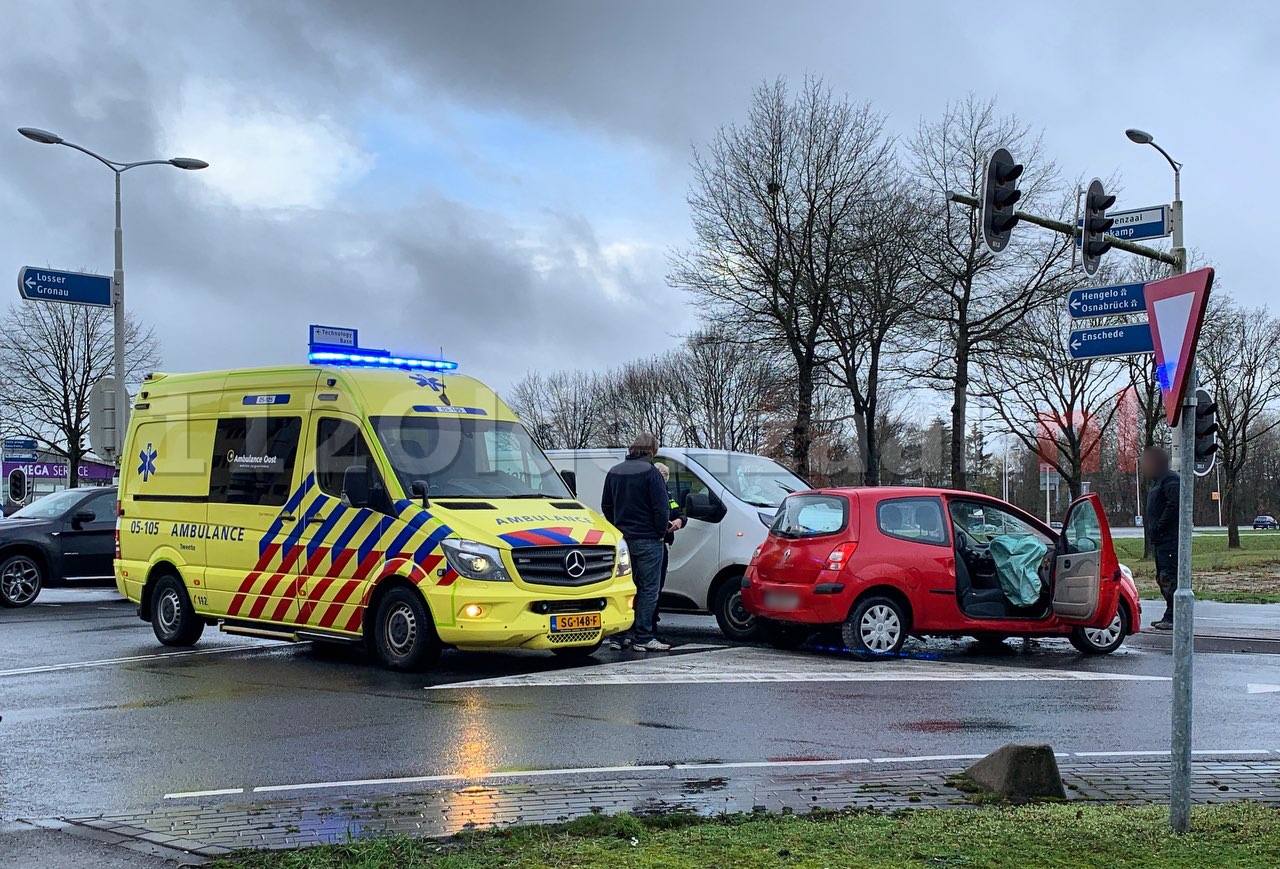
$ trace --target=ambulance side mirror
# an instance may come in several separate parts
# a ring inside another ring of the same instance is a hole
[[[576,472],[569,470],[562,470],[560,475],[570,492],[575,498],[577,497]]]
[[[350,506],[355,507],[368,507],[370,503],[370,491],[368,469],[361,465],[351,465],[344,470],[342,484],[343,494]]]

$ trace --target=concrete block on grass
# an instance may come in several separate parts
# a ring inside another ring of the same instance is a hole
[[[1008,744],[976,762],[965,771],[965,777],[977,786],[1015,801],[1042,799],[1065,799],[1066,795],[1053,750],[1049,745]]]

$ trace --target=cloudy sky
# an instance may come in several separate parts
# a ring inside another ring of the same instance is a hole
[[[39,126],[119,160],[192,155],[212,164],[201,173],[146,166],[124,176],[128,308],[157,329],[168,371],[302,361],[309,322],[356,326],[365,343],[406,352],[444,352],[501,389],[533,369],[607,366],[664,349],[696,324],[697,314],[665,281],[668,252],[690,236],[686,197],[690,148],[743,115],[752,88],[766,78],[819,75],[839,92],[874,101],[903,135],[970,92],[1038,127],[1066,176],[1121,176],[1121,208],[1169,201],[1171,173],[1158,154],[1124,139],[1126,126],[1148,128],[1186,167],[1187,239],[1218,265],[1220,280],[1244,300],[1261,303],[1275,296],[1268,261],[1280,175],[1277,171],[1280,9],[1268,2],[1009,3],[1007,15],[969,2],[757,2],[561,0],[225,0],[205,3],[6,0],[0,7],[0,214],[0,273],[28,263],[111,273],[111,173],[82,154],[26,141],[13,128]]]

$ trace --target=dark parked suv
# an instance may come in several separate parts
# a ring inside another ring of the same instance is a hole
[[[113,575],[114,537],[116,517],[117,491],[114,486],[68,489],[44,496],[0,521],[0,606],[23,607],[32,603],[49,579],[110,579]]]
[[[1261,514],[1256,516],[1253,522],[1253,526],[1254,530],[1271,530],[1280,528],[1280,524],[1273,516],[1265,514]]]

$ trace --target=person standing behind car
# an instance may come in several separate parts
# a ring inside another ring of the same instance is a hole
[[[669,566],[669,549],[675,540],[675,532],[687,525],[687,519],[678,501],[670,496],[670,469],[665,463],[654,463],[661,474],[668,493],[668,529],[664,539],[664,544],[659,589],[660,595],[664,588]],[[655,611],[654,623],[656,627],[660,620],[660,611]]]
[[[1177,587],[1180,480],[1178,474],[1173,471],[1168,453],[1159,447],[1149,447],[1142,453],[1141,468],[1144,477],[1151,481],[1144,513],[1144,531],[1155,561],[1158,586],[1166,603],[1165,614],[1150,626],[1157,630],[1171,630],[1173,626],[1173,595]]]
[[[656,435],[644,432],[635,438],[624,461],[613,467],[606,476],[601,501],[602,511],[606,519],[622,533],[630,554],[634,581],[637,588],[634,625],[626,634],[615,636],[611,641],[611,648],[620,649],[630,645],[637,651],[668,651],[671,647],[657,638],[654,632],[664,549],[664,539],[670,526],[667,487],[653,461],[659,446]]]

